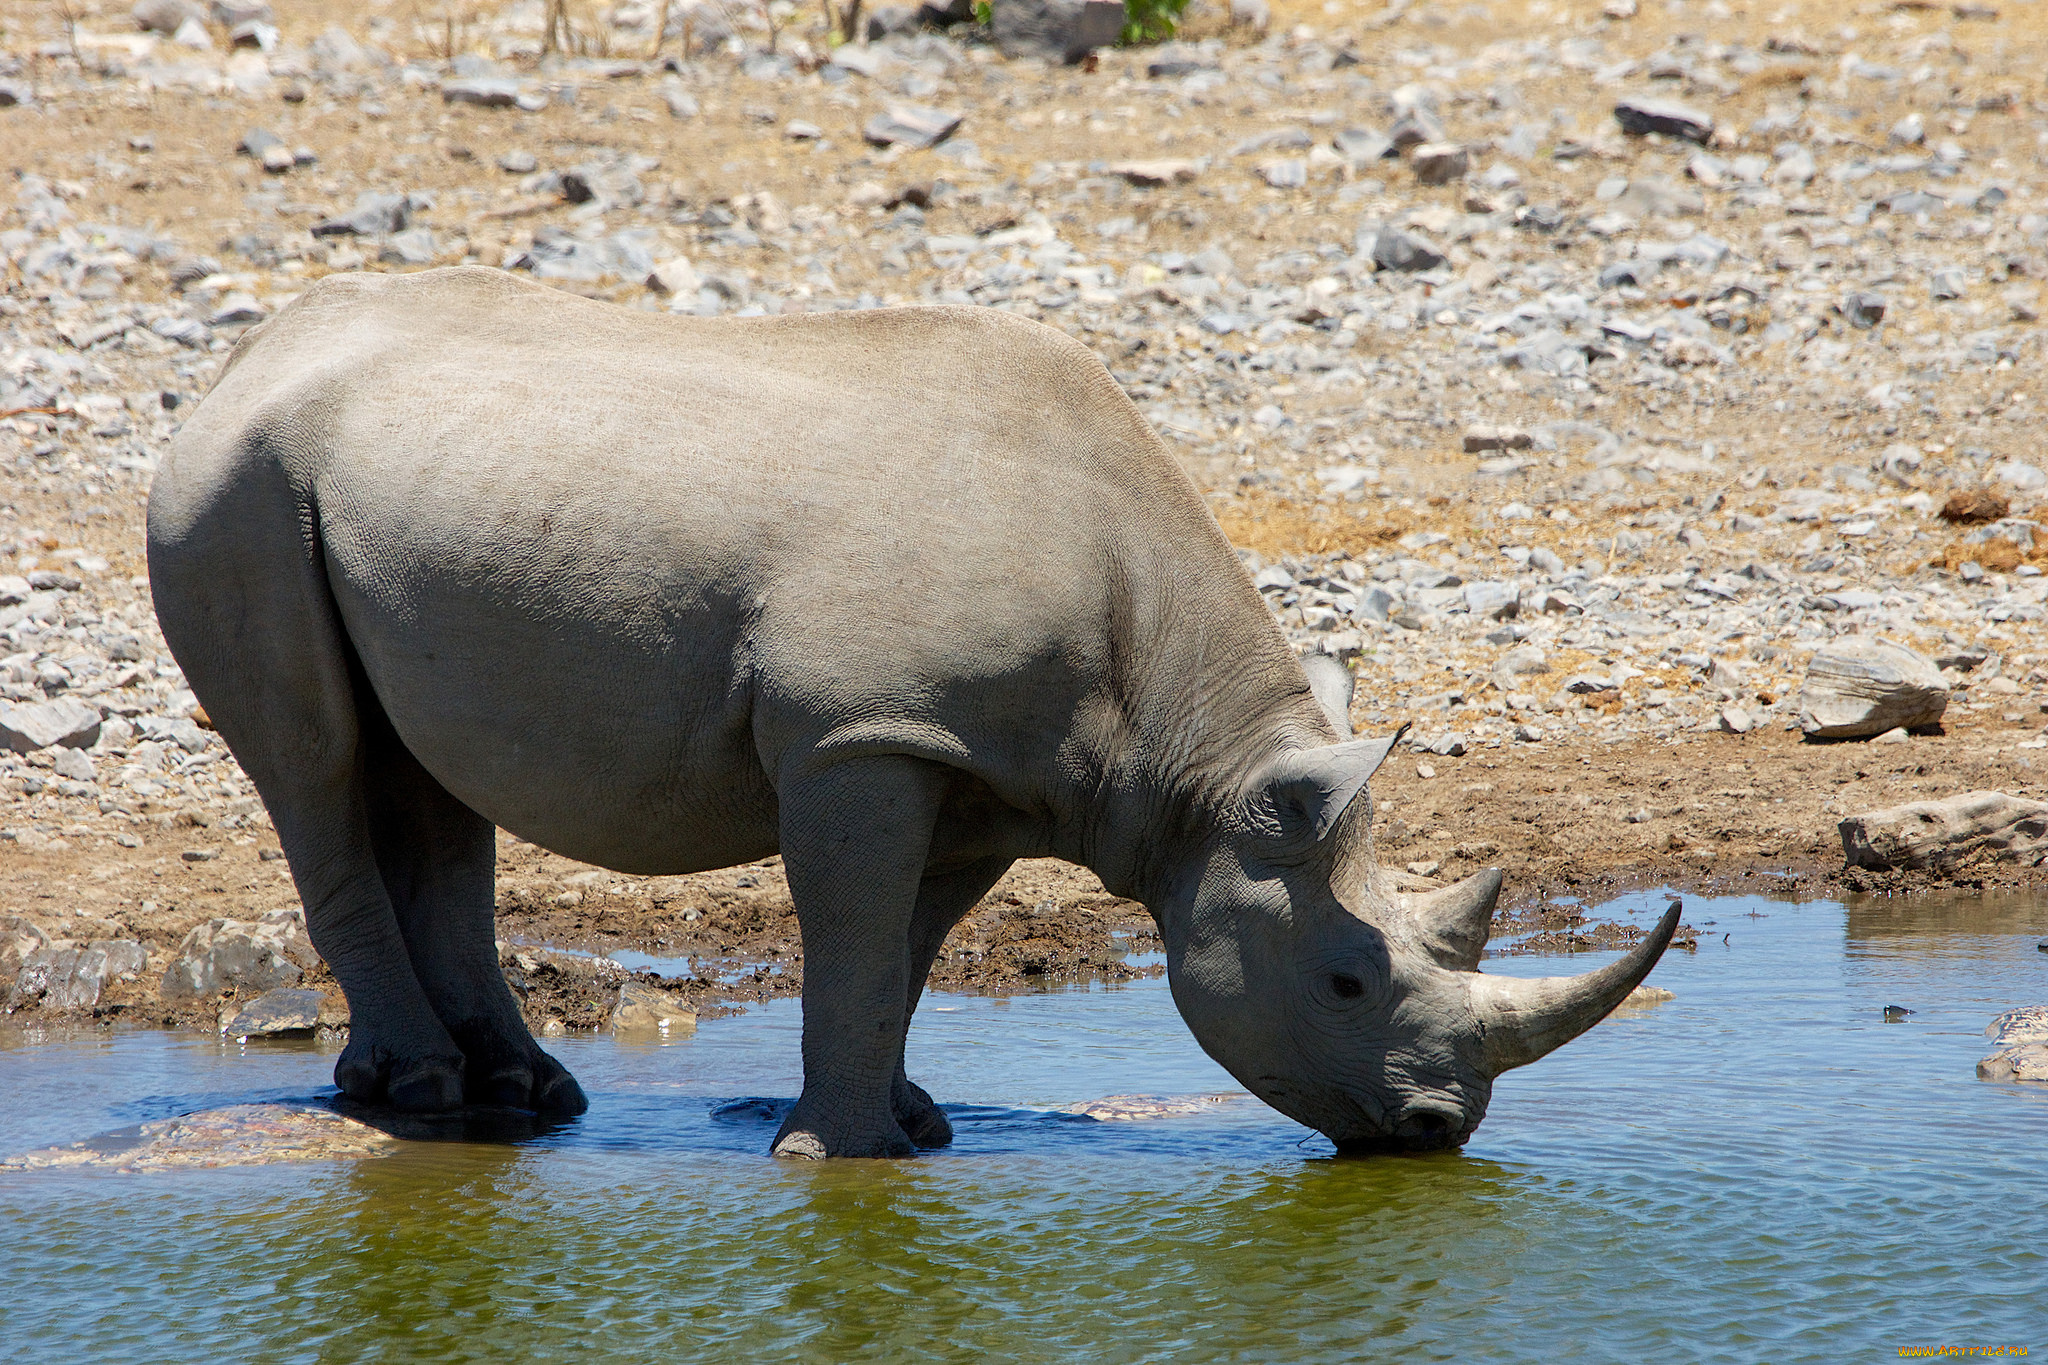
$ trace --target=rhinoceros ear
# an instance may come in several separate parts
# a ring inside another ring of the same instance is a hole
[[[1283,844],[1311,844],[1325,838],[1406,732],[1405,725],[1391,737],[1289,751],[1276,757],[1255,777],[1252,792],[1255,807],[1263,820],[1270,821]]]

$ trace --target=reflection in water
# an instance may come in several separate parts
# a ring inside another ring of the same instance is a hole
[[[1045,1110],[1117,1092],[1200,1093],[1231,1087],[1186,1035],[1160,982],[998,1001],[936,997],[920,1016],[911,1069],[953,1104],[957,1147],[916,1161],[807,1165],[765,1159],[774,1108],[711,1115],[737,1096],[794,1094],[797,1009],[781,1001],[657,1049],[575,1037],[558,1044],[593,1096],[592,1112],[564,1128],[494,1141],[406,1141],[395,1155],[344,1166],[259,1168],[146,1177],[0,1176],[0,1333],[62,1359],[799,1359],[1194,1360],[1839,1358],[1953,1341],[2038,1345],[2014,1313],[2048,1283],[2048,1215],[2032,1197],[2048,1092],[1975,1081],[1983,1023],[2000,1008],[2048,1000],[2048,912],[2017,901],[1828,906],[1724,902],[1695,908],[1732,932],[1658,969],[1675,1001],[1610,1024],[1501,1084],[1489,1120],[1465,1153],[1352,1160],[1250,1100],[1158,1122],[1097,1123]],[[0,1151],[14,1151],[217,1101],[324,1094],[332,1056],[141,1033],[0,1046]],[[1546,975],[1554,963],[1510,958],[1488,970]],[[1900,1025],[1881,1020],[1891,1002],[1916,1011]]]

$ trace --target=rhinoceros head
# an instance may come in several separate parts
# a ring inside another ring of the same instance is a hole
[[[1396,742],[1388,738],[1285,751],[1259,768],[1179,893],[1166,942],[1175,1001],[1204,1049],[1268,1104],[1355,1151],[1442,1149],[1463,1144],[1484,1116],[1496,1075],[1537,1059],[1599,1022],[1657,962],[1677,923],[1677,907],[1624,959],[1581,977],[1531,979],[1482,974],[1477,970],[1502,880],[1493,869],[1424,896],[1396,894],[1373,856],[1367,781]]]

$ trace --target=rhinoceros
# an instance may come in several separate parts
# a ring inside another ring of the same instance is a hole
[[[638,313],[470,267],[399,276],[332,275],[246,336],[166,453],[147,507],[149,572],[162,629],[188,680],[270,811],[318,947],[347,994],[353,1025],[334,1078],[348,1097],[428,1113],[479,1103],[574,1115],[586,1096],[527,1030],[494,952],[494,826],[564,855],[632,874],[680,874],[782,855],[805,950],[801,1094],[770,1150],[802,1157],[903,1155],[950,1140],[947,1118],[902,1069],[906,1029],[941,941],[1016,859],[1051,855],[1083,866],[1157,917],[1175,1002],[1201,1046],[1258,1097],[1351,1151],[1460,1145],[1483,1117],[1495,1079],[1594,1025],[1653,967],[1676,925],[1673,913],[1623,959],[1578,978],[1512,979],[1477,972],[1501,878],[1491,871],[1430,895],[1401,895],[1374,860],[1368,781],[1395,741],[1341,736],[1198,491],[1093,354],[1054,329],[988,309],[924,307],[741,320]]]

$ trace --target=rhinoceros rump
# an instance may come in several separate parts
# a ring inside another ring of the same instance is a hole
[[[1519,980],[1478,974],[1498,873],[1421,898],[1394,895],[1371,853],[1369,779],[1393,740],[1342,742],[1198,493],[1092,354],[1052,330],[990,310],[914,309],[740,321],[651,316],[593,303],[478,268],[326,279],[249,336],[172,445],[149,501],[150,573],[166,639],[268,806],[300,890],[312,938],[347,992],[353,1027],[335,1079],[350,1096],[428,1112],[475,1101],[579,1113],[581,1088],[528,1034],[494,959],[493,828],[623,872],[677,874],[783,854],[806,949],[802,1093],[773,1150],[803,1156],[900,1154],[949,1140],[947,1120],[901,1069],[905,1029],[941,940],[1017,857],[1053,855],[1087,866],[1159,919],[1175,1001],[1201,1044],[1255,1094],[1349,1148],[1438,1148],[1463,1142],[1483,1116],[1494,1076],[1557,1047],[1604,1016],[1657,961],[1675,915],[1623,960],[1579,979]]]

